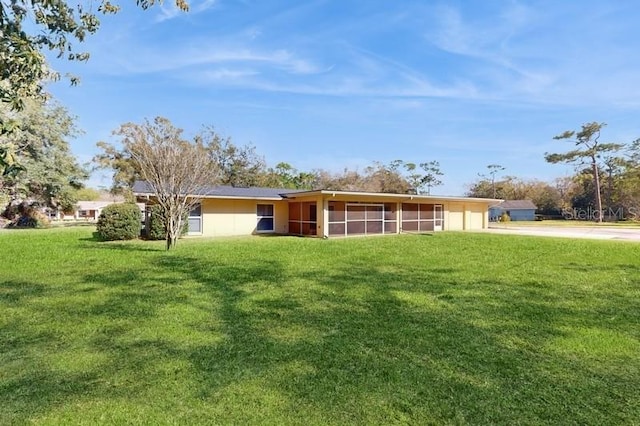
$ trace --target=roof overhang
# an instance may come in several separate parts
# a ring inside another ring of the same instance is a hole
[[[188,195],[187,198],[210,199],[224,199],[247,200],[253,200],[276,201],[282,201],[286,198],[280,197],[261,197],[239,196],[215,195]],[[143,197],[148,199],[151,198],[155,198],[154,194],[143,192],[145,193],[138,193],[132,193],[136,197]]]
[[[368,199],[375,198],[380,200],[421,201],[443,201],[472,202],[490,204],[503,201],[504,200],[498,199],[467,197],[444,196],[409,194],[384,193],[349,191],[316,190],[316,191],[297,192],[283,195],[287,198],[293,199],[298,198],[318,196],[337,197],[368,198]]]

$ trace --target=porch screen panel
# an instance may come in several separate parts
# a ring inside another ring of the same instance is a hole
[[[420,205],[416,204],[403,203],[402,206],[402,221],[418,220],[418,216],[419,206]]]
[[[345,222],[345,202],[340,202],[330,201],[328,206],[329,210],[329,216],[328,218],[329,222]]]
[[[349,221],[351,222],[347,222],[347,235],[352,235],[365,234],[366,228],[366,222],[364,221]]]
[[[366,206],[366,234],[379,234],[383,233],[383,229],[384,205],[378,206]]]
[[[347,219],[348,221],[352,221],[359,220],[364,221],[366,216],[366,208],[365,206],[355,205],[348,205],[347,208]]]
[[[422,204],[417,203],[413,204],[407,203],[403,203],[402,206],[403,211],[402,216],[402,230],[406,232],[429,232],[442,229],[443,216],[442,205],[438,204],[430,204],[426,203]]]
[[[355,203],[347,203],[339,201],[330,201],[328,204],[329,214],[328,235],[364,235],[390,233],[397,233],[397,204],[393,203],[377,204]]]
[[[402,231],[407,232],[415,232],[419,230],[418,227],[418,222],[417,220],[415,221],[403,221],[402,224]]]
[[[393,233],[397,233],[397,222],[393,221],[394,222],[385,222],[384,225],[384,233],[387,234]]]
[[[329,226],[329,235],[342,235],[342,236],[346,235],[346,226],[344,222],[340,222],[342,223],[330,223]]]
[[[347,205],[346,209],[347,227],[347,235],[351,235],[366,234],[366,207],[362,205]]]
[[[435,206],[432,204],[420,204],[420,220],[430,220],[434,219],[434,212]]]
[[[376,220],[374,221],[367,221],[366,224],[366,233],[369,234],[379,234],[383,233],[383,222],[381,221]]]
[[[290,203],[289,204],[289,221],[300,221],[301,217],[301,213],[300,204],[302,203],[296,202],[292,202]]]
[[[289,204],[289,233],[296,235],[316,235],[317,223],[316,202],[293,202]]]
[[[391,233],[397,233],[397,203],[384,203],[384,234]]]
[[[432,220],[428,220],[426,221],[420,221],[419,224],[419,228],[420,232],[425,232],[434,231],[434,221]]]
[[[346,203],[339,201],[329,201],[328,206],[328,234],[338,236],[346,236]]]
[[[290,221],[289,224],[289,233],[292,234],[297,235],[301,235],[301,223],[299,222],[294,222]]]
[[[365,204],[361,205],[355,204],[347,205],[347,235],[370,234],[380,234],[384,232],[384,205],[380,204]]]

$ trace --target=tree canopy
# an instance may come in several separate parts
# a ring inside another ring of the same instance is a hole
[[[117,3],[106,0],[86,0],[73,3],[62,0],[0,0],[0,101],[9,103],[15,108],[20,108],[24,99],[43,95],[43,82],[60,77],[48,66],[44,52],[48,50],[56,52],[57,57],[73,61],[85,61],[89,59],[90,53],[77,50],[76,45],[85,40],[87,36],[95,33],[100,27],[100,15],[117,13],[120,9]],[[142,8],[147,9],[157,3],[157,0],[137,0],[136,4]],[[186,0],[175,0],[175,4],[182,10],[189,10]],[[75,84],[76,78],[71,76],[71,82]]]
[[[43,205],[64,210],[71,210],[75,202],[75,189],[80,188],[88,172],[79,165],[69,146],[68,140],[79,133],[72,116],[61,106],[50,102],[46,103],[36,99],[26,100],[23,110],[12,110],[7,103],[0,103],[0,118],[18,123],[16,129],[12,132],[0,136],[0,144],[10,148],[15,161],[25,168],[19,173],[5,173],[0,179],[0,192],[4,197],[6,203],[27,200]]]
[[[615,152],[621,149],[625,145],[616,143],[604,143],[600,142],[601,131],[606,125],[606,123],[591,122],[583,125],[580,131],[566,131],[561,134],[554,137],[557,140],[567,140],[573,143],[578,148],[562,153],[545,153],[545,160],[550,163],[572,163],[581,166],[587,162],[591,168],[593,180],[597,212],[598,212],[596,220],[602,223],[603,215],[599,167],[599,163],[605,154]]]
[[[16,110],[22,109],[28,99],[45,98],[44,85],[48,81],[60,79],[60,75],[49,67],[45,55],[46,51],[57,52],[57,57],[72,61],[85,61],[89,59],[90,53],[77,50],[76,45],[98,30],[100,25],[99,15],[116,14],[120,9],[117,3],[106,0],[79,0],[76,4],[61,0],[0,0],[0,103]],[[7,146],[0,144],[0,175],[16,174],[25,169],[25,166],[15,161],[15,153]],[[0,136],[13,132],[17,123],[3,116],[0,120]],[[136,0],[136,4],[143,9],[150,8],[161,0]],[[188,10],[188,3],[184,0],[175,0],[176,7],[184,11]],[[75,76],[69,76],[71,84],[76,84],[79,79]]]

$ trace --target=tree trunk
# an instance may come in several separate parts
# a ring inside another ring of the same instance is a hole
[[[600,186],[599,174],[597,165],[595,157],[592,157],[592,166],[594,178],[596,202],[597,206],[598,215],[597,222],[601,224],[603,220],[602,215],[602,204]]]
[[[183,218],[180,209],[176,208],[171,210],[168,218],[167,219],[167,228],[166,245],[166,249],[169,250],[175,247],[179,238],[182,234],[183,222]]]

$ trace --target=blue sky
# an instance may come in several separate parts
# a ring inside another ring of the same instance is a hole
[[[101,31],[79,47],[91,51],[91,60],[83,65],[52,61],[55,70],[79,74],[82,83],[75,88],[62,81],[49,86],[52,94],[75,115],[85,134],[72,142],[72,149],[83,162],[95,155],[97,140],[115,141],[109,134],[122,123],[165,115],[190,136],[209,124],[238,144],[253,143],[271,166],[283,160],[302,170],[321,168],[337,171],[345,167],[362,169],[374,161],[440,161],[444,184],[432,193],[459,195],[493,162],[506,167],[504,174],[548,180],[571,173],[571,167],[545,164],[543,153],[571,149],[570,143],[552,140],[553,136],[591,121],[606,122],[603,141],[630,142],[640,136],[640,41],[637,25],[640,20],[640,6],[634,1],[457,1],[383,0],[310,1],[192,0],[190,13],[179,12],[169,3],[144,12],[127,3],[119,15],[104,18]],[[109,186],[108,172],[96,173],[88,184]]]

